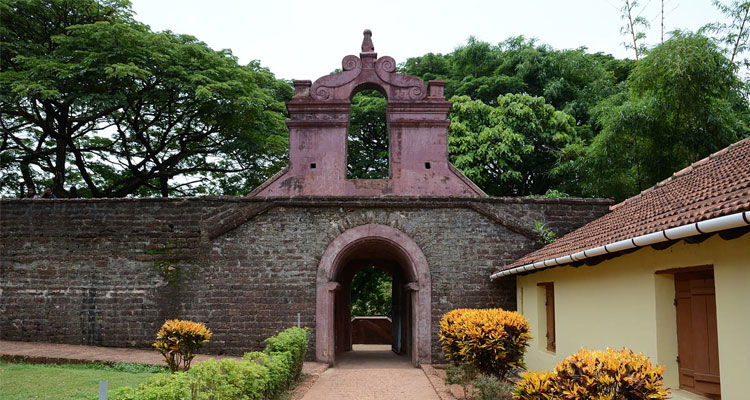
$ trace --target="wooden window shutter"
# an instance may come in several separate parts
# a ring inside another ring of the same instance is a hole
[[[713,271],[711,266],[686,268],[684,272],[675,272],[675,300],[677,325],[679,380],[680,388],[706,396],[717,396],[721,394],[720,383],[718,341],[715,290]]]
[[[547,282],[543,283],[539,283],[538,286],[543,286],[545,289],[545,299],[546,321],[546,334],[547,344],[546,349],[553,352],[556,351],[555,317],[554,288],[554,284],[551,282]]]

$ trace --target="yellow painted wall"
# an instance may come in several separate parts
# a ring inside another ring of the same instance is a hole
[[[688,244],[681,242],[665,250],[655,250],[649,247],[605,261],[595,266],[557,267],[517,277],[518,310],[530,320],[533,338],[525,357],[528,370],[551,370],[559,362],[582,347],[592,349],[619,348],[626,347],[645,354],[660,365],[667,366],[664,376],[665,386],[678,388],[676,320],[674,304],[674,284],[672,275],[654,273],[660,270],[713,264],[716,294],[721,385],[723,399],[744,399],[750,389],[750,347],[747,343],[750,330],[750,233],[728,242],[716,236],[698,244]],[[556,352],[546,351],[544,304],[544,296],[539,294],[545,288],[536,286],[541,282],[553,282],[555,294]]]

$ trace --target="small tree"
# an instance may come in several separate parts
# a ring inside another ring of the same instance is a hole
[[[171,371],[175,372],[181,369],[186,371],[190,369],[190,363],[204,343],[208,343],[213,333],[203,324],[185,320],[173,319],[165,322],[157,334],[157,339],[153,345],[164,357]]]
[[[728,24],[719,22],[706,25],[701,29],[717,35],[717,39],[726,47],[731,62],[737,61],[737,56],[749,50],[750,34],[750,1],[732,0],[728,5],[718,0],[712,0],[713,5],[730,21]]]
[[[621,10],[621,16],[625,23],[621,28],[621,34],[630,36],[629,40],[623,43],[626,49],[632,49],[637,62],[646,50],[646,48],[642,41],[646,36],[644,32],[650,25],[646,18],[636,13],[638,10],[639,5],[637,0],[624,0],[624,4]],[[640,12],[644,10],[642,8]]]
[[[535,220],[532,228],[537,237],[536,241],[539,246],[545,246],[552,243],[558,239],[554,231],[547,227],[543,222]]]

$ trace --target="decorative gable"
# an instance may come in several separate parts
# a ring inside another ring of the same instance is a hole
[[[365,29],[361,56],[347,55],[342,61],[342,72],[322,77],[315,81],[294,80],[295,96],[286,104],[291,118],[287,123],[290,135],[289,166],[251,193],[250,196],[265,197],[325,196],[347,197],[380,196],[420,196],[487,197],[484,193],[448,161],[448,115],[452,104],[443,96],[445,81],[429,81],[428,88],[420,78],[397,73],[395,60],[388,56],[378,58],[371,40],[371,32]],[[387,99],[386,115],[388,124],[390,173],[388,179],[346,179],[348,126],[351,113],[351,99],[358,91],[372,89],[380,91]]]

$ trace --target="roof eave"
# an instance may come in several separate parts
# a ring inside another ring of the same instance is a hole
[[[750,210],[701,221],[659,231],[610,243],[598,247],[576,252],[559,257],[522,265],[510,269],[498,271],[490,275],[491,280],[524,272],[530,272],[541,269],[564,265],[605,254],[616,254],[631,249],[638,248],[670,240],[676,240],[707,233],[711,233],[750,225]]]

